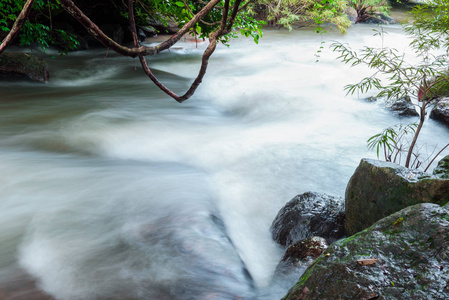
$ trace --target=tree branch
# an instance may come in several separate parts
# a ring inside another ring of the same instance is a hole
[[[11,29],[9,33],[4,39],[0,45],[0,54],[2,53],[14,38],[15,38],[27,19],[30,12],[32,8],[34,1],[35,0],[27,0],[23,7],[21,12],[17,18]]]
[[[212,0],[206,5],[188,22],[174,35],[165,41],[156,46],[152,47],[138,46],[140,47],[128,48],[117,43],[101,31],[98,26],[94,23],[74,4],[72,0],[59,0],[62,6],[69,14],[80,22],[87,30],[90,34],[105,46],[124,56],[136,57],[141,55],[145,56],[150,55],[155,55],[171,47],[177,42],[201,19],[215,7],[221,0]]]

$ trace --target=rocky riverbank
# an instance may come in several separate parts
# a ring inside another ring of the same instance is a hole
[[[449,221],[449,186],[447,162],[449,157],[445,157],[432,174],[410,170],[392,163],[363,159],[348,184],[344,200],[332,197],[332,203],[328,203],[330,196],[309,192],[294,198],[280,211],[272,226],[273,238],[287,249],[280,266],[285,270],[286,261],[291,265],[299,265],[303,268],[289,268],[290,272],[301,270],[302,274],[299,280],[290,290],[283,299],[449,299]],[[345,232],[349,236],[341,239],[328,246],[324,244],[331,234],[335,238],[344,236]],[[320,223],[320,215],[315,213],[313,207],[323,207],[323,217]],[[319,227],[326,231],[316,230],[314,224],[323,224]],[[281,235],[282,226],[290,231]],[[334,220],[334,226],[329,225],[329,220]],[[343,219],[345,230],[341,229]]]

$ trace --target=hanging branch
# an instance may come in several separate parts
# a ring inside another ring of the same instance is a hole
[[[136,57],[140,55],[148,56],[155,55],[171,47],[177,42],[201,19],[213,9],[215,5],[219,3],[222,0],[213,0],[205,6],[188,22],[175,34],[171,37],[158,45],[151,47],[141,46],[130,48],[120,45],[108,36],[94,23],[70,0],[60,0],[61,5],[68,13],[82,24],[86,28],[89,33],[106,47],[111,49],[120,54],[125,56]]]
[[[228,24],[229,0],[226,0],[221,21],[220,28],[209,35],[209,44],[203,54],[202,59],[201,66],[198,74],[188,90],[184,95],[180,96],[173,92],[160,82],[152,72],[147,63],[144,55],[138,55],[143,69],[146,74],[152,81],[152,82],[168,95],[180,103],[190,98],[201,83],[206,73],[210,56],[212,55],[216,48],[218,38],[230,32],[230,31],[235,20],[235,17],[238,11],[238,7],[242,0],[239,0],[235,3],[231,17]],[[133,4],[133,0],[128,0],[130,27],[133,35],[134,45],[137,49],[138,45],[136,29],[134,19]]]
[[[10,31],[6,37],[5,37],[0,45],[0,54],[2,53],[14,38],[15,38],[27,19],[32,7],[35,0],[27,0],[21,12],[17,18]]]
[[[222,20],[216,24],[221,26],[209,35],[209,44],[203,54],[199,73],[185,95],[179,96],[166,87],[156,78],[146,63],[145,56],[155,55],[164,50],[168,49],[181,39],[184,35],[207,15],[222,0],[212,0],[208,3],[195,15],[175,34],[163,42],[153,47],[149,47],[140,45],[137,36],[133,5],[133,0],[128,0],[129,22],[130,28],[133,38],[133,47],[131,48],[120,45],[107,35],[75,5],[72,0],[59,0],[60,3],[64,10],[77,20],[87,29],[88,33],[105,46],[124,56],[138,57],[145,73],[153,82],[157,86],[168,95],[180,103],[186,100],[192,96],[202,81],[207,69],[210,56],[215,52],[218,39],[231,31],[237,14],[243,7],[239,7],[243,0],[237,0],[234,5],[230,8],[230,0],[225,0],[225,7],[220,7],[223,11]],[[0,46],[0,53],[2,53],[12,40],[18,33],[27,19],[32,7],[34,0],[27,0],[22,10],[9,33]],[[228,17],[230,9],[232,9],[231,17]],[[244,4],[245,7],[251,0]]]

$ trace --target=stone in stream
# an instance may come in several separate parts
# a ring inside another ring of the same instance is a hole
[[[420,116],[418,115],[420,114],[416,111],[415,107],[411,101],[409,97],[403,97],[386,106],[389,108],[389,109],[397,114],[402,117]]]
[[[395,114],[401,117],[410,117],[419,116],[419,114],[415,108],[409,97],[403,97],[394,101],[388,101],[384,104],[386,108],[393,112]],[[375,102],[380,99],[379,98],[375,96],[372,96],[362,99],[367,102]]]
[[[199,211],[170,216],[166,218],[162,218],[140,228],[128,242],[131,245],[136,246],[148,255],[148,270],[158,269],[157,273],[142,280],[141,284],[144,288],[144,298],[136,297],[138,299],[178,299],[183,300],[212,299],[216,300],[227,299],[248,299],[254,296],[254,290],[252,278],[231,241],[227,235],[224,223],[216,213],[209,213],[205,211]],[[164,280],[164,273],[170,274],[170,279]],[[159,249],[164,253],[153,253],[154,249]]]
[[[287,248],[281,261],[277,267],[275,271],[274,277],[282,276],[284,274],[288,274],[294,272],[301,274],[315,259],[321,255],[324,250],[329,246],[324,238],[314,236],[294,243]]]
[[[400,299],[406,300],[437,299],[449,299],[449,211],[444,207],[429,203],[424,203],[406,208],[379,221],[369,228],[350,237],[338,241],[331,245],[304,273],[296,284],[283,299],[285,300],[302,299]]]
[[[30,53],[2,53],[0,56],[0,78],[8,80],[17,80],[15,79],[23,80],[23,79],[35,81],[46,82],[49,80],[49,75],[48,66],[46,62],[41,58],[39,58],[35,55]]]
[[[362,159],[350,180],[346,188],[345,197],[346,217],[345,226],[348,235],[354,234],[370,226],[377,221],[406,207],[419,203],[430,202],[442,205],[449,202],[449,180],[443,179],[433,175],[416,170],[412,170],[390,162],[381,161],[369,159]]]
[[[313,236],[318,236],[324,238],[329,243],[344,236],[344,202],[343,198],[314,192],[306,192],[306,193],[298,195],[288,202],[278,213],[271,226],[271,231],[273,239],[282,246],[287,247],[293,243]]]
[[[442,123],[448,126],[449,126],[449,97],[444,97],[446,98],[441,98],[431,111],[429,118],[433,119]]]

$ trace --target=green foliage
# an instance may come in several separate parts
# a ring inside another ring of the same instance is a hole
[[[258,0],[258,4],[262,6],[267,12],[267,19],[274,23],[285,27],[291,30],[293,25],[297,23],[301,25],[332,23],[344,33],[345,29],[350,26],[350,22],[345,13],[345,11],[347,4],[346,0],[322,0],[318,1],[312,0]],[[320,31],[321,27],[318,27],[318,31]]]
[[[407,155],[405,167],[417,167],[423,162],[418,160],[419,152],[415,147],[419,135],[424,122],[427,109],[439,101],[440,97],[449,94],[449,77],[447,68],[449,44],[449,37],[448,4],[446,0],[434,0],[431,6],[420,6],[413,11],[414,21],[405,26],[405,30],[412,38],[410,45],[415,50],[413,62],[418,58],[418,63],[408,63],[406,55],[397,50],[383,46],[383,30],[374,33],[382,39],[382,48],[365,47],[359,51],[354,51],[347,45],[340,43],[331,44],[334,51],[339,54],[338,59],[351,66],[364,65],[375,71],[372,75],[364,78],[356,84],[349,84],[345,88],[350,94],[372,90],[377,91],[377,97],[385,97],[394,101],[406,96],[416,99],[420,114],[418,125],[412,124],[397,129],[388,128],[381,133],[373,136],[368,141],[368,146],[372,149],[376,148],[378,157],[380,149],[384,149],[384,156],[386,160],[391,160],[394,153],[393,162],[401,152],[406,151]],[[406,147],[398,143],[407,133],[413,133],[413,138]],[[410,131],[413,127],[416,130]]]
[[[348,6],[354,8],[357,13],[357,22],[364,22],[369,18],[375,16],[376,13],[382,13],[387,14],[390,8],[390,6],[387,0],[349,0]]]
[[[411,23],[406,25],[405,29],[408,34],[420,37],[412,42],[412,46],[419,51],[428,51],[432,49],[449,48],[449,2],[446,0],[434,0],[425,2],[425,4],[415,6],[412,11],[413,18]]]
[[[166,25],[171,21],[175,21],[180,27],[189,22],[191,18],[203,8],[206,2],[187,0],[142,0],[135,3],[135,9],[136,23],[139,25],[145,25],[148,19],[154,19]],[[220,38],[219,41],[226,44],[233,38],[237,37],[235,30],[239,31],[241,35],[247,37],[251,36],[257,44],[261,36],[263,38],[262,27],[265,23],[264,21],[254,20],[253,15],[254,13],[250,5],[246,9],[239,11],[236,17],[232,32]],[[206,39],[217,27],[222,18],[223,7],[226,2],[222,1],[201,21],[195,25],[192,29],[190,33],[202,39]],[[127,11],[121,14],[127,18]],[[236,0],[231,0],[230,5],[234,4]]]
[[[399,162],[402,154],[407,152],[410,146],[409,137],[415,133],[418,125],[414,123],[415,124],[401,125],[395,125],[394,127],[390,127],[375,135],[371,137],[367,140],[368,149],[372,150],[376,149],[377,156],[379,159],[382,151],[385,161],[395,162]]]
[[[50,45],[66,45],[60,51],[61,54],[66,54],[70,50],[74,50],[78,47],[79,43],[74,35],[60,29],[53,28],[51,19],[52,13],[56,13],[62,9],[58,0],[50,1],[40,0],[36,0],[33,7],[35,13],[26,21],[19,35],[19,42],[21,46],[29,46],[36,43],[38,45],[45,51]],[[2,0],[0,3],[0,30],[7,32],[9,32],[13,24],[23,7],[25,0]]]

